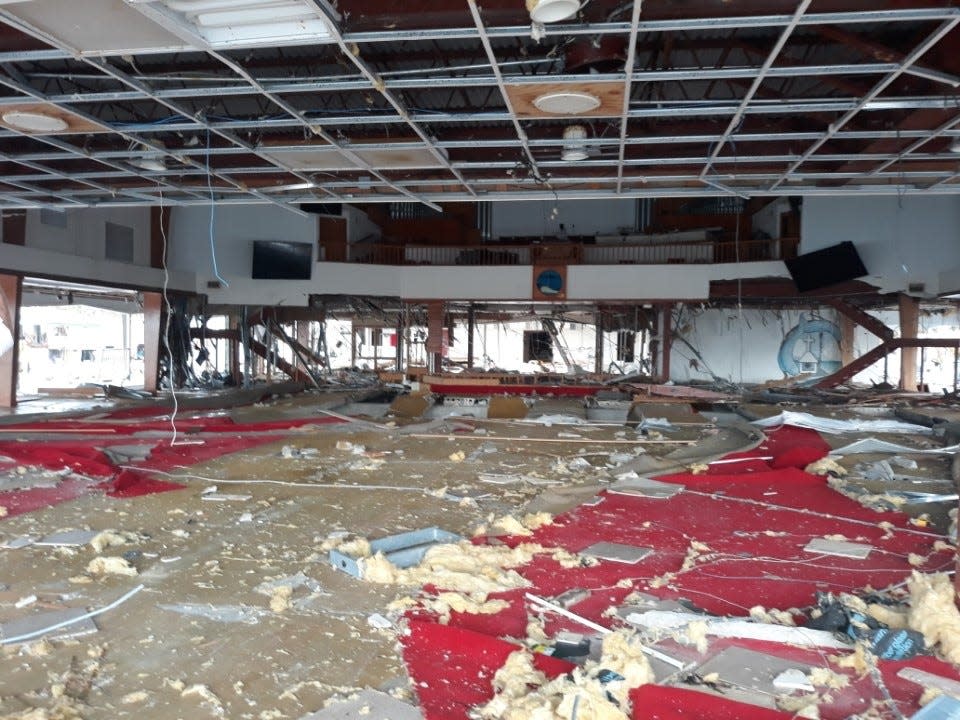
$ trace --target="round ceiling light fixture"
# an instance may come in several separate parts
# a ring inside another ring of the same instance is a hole
[[[527,0],[526,5],[533,22],[543,24],[554,23],[568,19],[576,15],[580,8],[580,0]]]
[[[563,137],[564,141],[575,141],[564,144],[561,156],[562,160],[568,162],[575,162],[584,160],[588,158],[589,154],[585,144],[583,142],[588,138],[587,129],[582,125],[575,125],[564,128]]]
[[[578,115],[587,113],[597,109],[601,104],[601,100],[596,96],[587,92],[573,91],[560,91],[543,94],[534,99],[533,103],[537,109],[543,112],[556,115]]]
[[[949,148],[951,152],[960,154],[960,137],[953,140]]]
[[[148,157],[144,157],[131,161],[130,164],[140,169],[155,172],[165,172],[167,168],[166,164],[161,159]]]
[[[40,112],[24,111],[14,111],[2,113],[2,119],[5,124],[17,130],[34,133],[49,133],[60,132],[67,129],[69,125],[64,119]]]

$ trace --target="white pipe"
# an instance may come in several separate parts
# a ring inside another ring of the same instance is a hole
[[[145,585],[141,584],[105,607],[85,614],[50,626],[39,630],[0,640],[0,645],[5,645],[19,643],[44,635],[49,632],[78,623],[105,613],[117,607],[125,602],[144,589]]]
[[[548,610],[574,621],[603,635],[613,632],[608,628],[593,622],[531,593],[525,593],[525,598],[542,609]],[[645,654],[679,669],[683,669],[686,665],[681,661],[641,644],[641,651]]]

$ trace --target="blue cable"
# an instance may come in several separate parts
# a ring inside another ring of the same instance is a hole
[[[216,256],[215,237],[215,198],[212,183],[211,154],[211,134],[209,128],[207,130],[207,149],[206,158],[208,187],[210,195],[209,237],[213,272],[217,280],[225,287],[229,287],[229,283],[220,275],[218,268]]]

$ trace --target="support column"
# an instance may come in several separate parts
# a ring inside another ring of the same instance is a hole
[[[595,358],[594,373],[599,374],[603,373],[604,363],[604,336],[602,311],[598,307],[594,315],[595,323],[594,322],[595,332]]]
[[[236,332],[227,339],[227,369],[233,386],[238,387],[242,384],[243,380],[240,369],[240,340],[241,334],[239,316],[232,314],[228,316],[228,328],[231,328]]]
[[[467,315],[467,369],[470,370],[474,367],[474,345],[475,323],[475,304],[469,303]]]
[[[357,329],[354,325],[353,321],[351,319],[351,368],[357,368]]]
[[[427,303],[428,333],[426,342],[427,360],[427,372],[432,373],[439,373],[442,369],[443,336],[444,322],[444,302],[435,301]]]
[[[294,335],[297,342],[304,348],[310,348],[310,322],[304,320],[294,321]],[[294,356],[299,363],[306,374],[310,375],[310,367],[304,364],[309,358],[301,358],[299,352],[295,352]]]
[[[152,292],[143,292],[144,327],[144,390],[149,393],[156,394],[159,388],[159,358],[161,343],[161,321],[163,298],[160,293]],[[168,368],[172,383],[173,368]]]
[[[11,346],[0,355],[0,408],[13,408],[17,401],[17,385],[19,365],[20,312],[22,293],[22,276],[3,274],[0,277],[0,320],[10,333]]]
[[[660,340],[659,344],[660,356],[660,378],[661,382],[666,382],[670,380],[671,366],[670,368],[672,345],[672,313],[673,305],[669,303],[661,305],[659,316],[659,322]]]
[[[400,373],[404,373],[404,334],[405,330],[404,325],[403,310],[397,316],[395,357],[396,371]]]
[[[919,317],[920,303],[919,299],[901,294],[899,299],[900,338],[916,338],[919,330]],[[901,369],[900,388],[905,391],[917,391],[917,347],[904,347],[900,349]]]
[[[840,349],[841,353],[841,367],[845,367],[855,360],[854,349],[855,333],[856,325],[852,319],[845,315],[838,313],[841,333]]]
[[[245,305],[241,307],[239,328],[243,351],[244,365],[243,372],[242,385],[245,389],[250,387],[256,370],[253,366],[253,355],[251,349],[251,335],[252,329],[249,323],[249,307]]]

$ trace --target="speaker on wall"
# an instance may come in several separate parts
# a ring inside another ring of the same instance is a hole
[[[815,290],[868,275],[868,273],[853,243],[847,241],[820,250],[798,256],[785,262],[788,271],[800,292]]]

